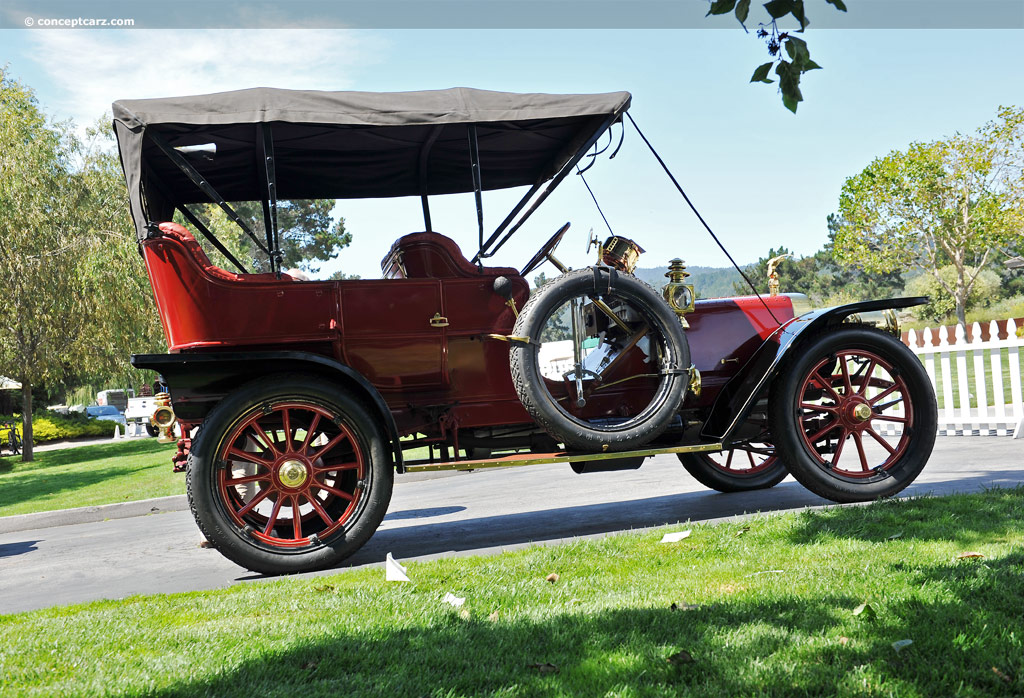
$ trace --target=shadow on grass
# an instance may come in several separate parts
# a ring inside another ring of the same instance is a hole
[[[473,619],[464,622],[453,612],[438,612],[426,627],[353,630],[337,624],[315,641],[300,642],[285,651],[267,652],[213,678],[183,682],[153,696],[349,695],[368,696],[501,696],[698,695],[703,696],[970,695],[983,696],[1016,695],[1023,689],[1020,633],[1010,644],[996,632],[970,645],[956,638],[984,633],[983,627],[1003,628],[1011,618],[1019,625],[1019,613],[1007,617],[1004,610],[968,609],[959,600],[925,605],[912,603],[891,607],[869,622],[851,614],[857,598],[811,594],[812,598],[789,598],[766,601],[731,600],[693,610],[641,609],[558,615],[545,620],[483,621],[489,609],[473,609]],[[666,659],[680,649],[691,653],[693,662],[673,664]],[[325,591],[323,603],[327,626],[332,605],[344,601]],[[892,641],[913,638],[914,645],[897,653]],[[532,665],[551,663],[559,670],[543,673]],[[991,665],[1013,678],[1009,684],[989,669]],[[255,619],[253,643],[261,621]]]
[[[950,540],[967,546],[998,541],[1006,536],[1017,534],[1024,526],[1024,485],[1008,489],[992,488],[966,496],[920,497],[879,501],[867,507],[845,507],[805,512],[800,515],[800,524],[791,535],[793,543],[804,544],[839,538],[851,538],[863,541],[884,543],[890,540]]]

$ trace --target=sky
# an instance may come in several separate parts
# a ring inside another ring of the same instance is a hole
[[[737,27],[722,29],[580,30],[550,29],[213,29],[0,29],[0,64],[33,89],[47,114],[85,126],[102,117],[113,100],[181,95],[262,86],[308,89],[381,91],[436,89],[461,86],[504,91],[570,93],[628,90],[633,94],[631,113],[738,263],[751,263],[780,245],[806,256],[819,250],[827,240],[826,216],[836,209],[842,184],[877,157],[910,144],[974,130],[995,116],[998,105],[1024,104],[1024,30],[876,29],[809,29],[805,34],[813,59],[824,68],[804,76],[804,100],[795,116],[783,107],[775,86],[747,83],[754,68],[767,60],[762,42]],[[627,130],[623,149],[613,161],[603,158],[586,175],[615,233],[632,238],[647,250],[639,265],[658,266],[677,256],[694,266],[728,266],[728,262],[691,213],[634,131]],[[584,251],[591,228],[602,239],[609,233],[578,177],[571,175],[491,263],[519,267],[565,221],[573,223],[558,252],[570,267],[592,263]],[[380,261],[397,237],[424,229],[419,200],[343,201],[337,208],[354,237],[353,244],[320,270],[320,277],[339,269],[366,278],[380,277]],[[472,194],[432,199],[433,228],[454,238],[470,258],[476,249],[476,218]],[[485,230],[493,230],[518,198],[518,192],[489,192],[484,195]]]

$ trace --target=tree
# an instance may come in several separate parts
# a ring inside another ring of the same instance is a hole
[[[804,0],[771,0],[763,5],[769,21],[760,23],[755,36],[764,40],[771,60],[756,68],[750,81],[771,84],[775,81],[768,77],[772,71],[779,79],[779,90],[785,107],[795,113],[803,98],[799,86],[803,74],[822,67],[811,59],[806,42],[787,31],[779,31],[778,22],[790,14],[799,25],[798,33],[802,33],[810,23],[805,11]],[[750,12],[751,0],[710,0],[708,16],[733,13],[745,31]],[[824,0],[839,11],[846,12],[846,6],[843,0]],[[790,59],[784,59],[783,49]]]
[[[32,461],[32,386],[38,382],[61,378],[71,367],[67,343],[82,330],[84,320],[79,301],[84,296],[78,268],[84,245],[76,234],[85,193],[70,171],[69,163],[74,149],[65,127],[48,125],[31,91],[0,69],[0,250],[0,371],[22,382],[23,460]]]
[[[43,384],[51,394],[56,387],[97,379],[121,378],[125,383],[138,375],[127,362],[129,351],[150,351],[162,344],[146,275],[135,244],[119,162],[102,130],[91,129],[85,142],[78,140],[67,124],[49,124],[30,89],[0,70],[0,241],[0,299],[0,374],[9,375],[22,382],[23,460],[32,461],[32,392]]]
[[[871,162],[861,173],[846,180],[840,195],[834,242],[836,257],[842,263],[860,266],[869,273],[904,271],[912,267],[927,271],[953,300],[958,322],[965,324],[969,298],[980,273],[1000,249],[1020,244],[1024,227],[1024,171],[1021,167],[1021,134],[1024,129],[1024,109],[1001,109],[998,118],[979,129],[974,135],[958,134],[943,141],[911,144],[905,152],[894,151]],[[939,270],[950,264],[955,272],[951,280],[943,276]]]
[[[556,311],[548,320],[543,329],[539,338],[541,342],[551,342],[571,339],[572,335],[570,327],[570,309],[568,305],[564,305],[561,309]],[[533,278],[535,290],[540,288],[550,281],[543,271]]]

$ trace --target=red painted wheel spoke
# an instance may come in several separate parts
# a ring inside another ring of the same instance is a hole
[[[359,468],[360,464],[356,462],[349,463],[345,463],[334,465],[317,466],[313,464],[313,471],[317,473],[350,470],[354,470]]]
[[[867,460],[862,441],[861,436],[858,432],[851,432],[858,451],[862,467],[865,472],[870,470]]]
[[[822,380],[823,378],[820,373],[822,366],[812,375],[817,377],[821,383],[823,388],[828,391],[833,400],[838,403],[842,400],[840,396],[831,385],[831,380],[838,377],[830,374],[827,380]]]
[[[258,474],[245,476],[237,478],[229,478],[225,480],[225,484],[229,486],[233,486],[255,482],[264,481],[268,481],[272,478],[268,472],[263,474]]]
[[[267,523],[263,531],[264,535],[270,535],[275,525],[279,515],[283,500],[284,499],[279,497],[274,503],[272,511]]]
[[[756,464],[754,460],[753,453],[749,451],[746,451],[751,468],[757,467],[756,466]]]
[[[894,382],[885,390],[883,392],[872,398],[869,398],[869,403],[873,406],[879,401],[889,395],[900,386]]]
[[[314,415],[313,420],[307,428],[306,435],[300,448],[298,449],[300,453],[304,453],[309,446],[320,420],[320,416],[318,413]]]
[[[866,391],[869,386],[871,377],[877,363],[873,358],[869,365],[868,369],[865,374],[864,380],[862,384],[860,389],[858,390],[858,394],[865,395]]]
[[[323,457],[323,455],[335,447],[339,443],[348,438],[346,432],[341,432],[318,451],[309,458],[314,461]]]
[[[876,419],[880,420],[896,422],[901,423],[908,423],[908,418],[898,416],[881,414],[874,414],[871,419]]]
[[[846,441],[850,431],[843,429],[839,438],[832,456],[831,465],[834,468],[838,462],[843,450]]]
[[[890,454],[894,454],[896,449],[893,447],[871,428],[867,427],[864,431],[877,441],[880,445],[886,449]]]
[[[251,426],[258,437],[262,439],[264,443],[268,446],[275,457],[280,456],[280,452],[277,447],[275,442],[268,436],[258,422],[253,422]]]
[[[848,396],[853,392],[852,384],[847,362],[843,357],[839,357],[838,359],[843,380],[845,392],[844,394]]]
[[[268,496],[274,490],[270,488],[266,488],[258,493],[245,505],[237,511],[238,516],[243,517]]]
[[[235,457],[236,459],[264,466],[269,468],[272,464],[272,462],[259,457],[254,453],[240,450],[233,447],[228,450],[227,455]]]
[[[311,486],[322,490],[334,495],[350,501],[354,501],[354,496],[336,488],[317,481],[312,483]]]
[[[799,406],[801,409],[805,409],[814,412],[822,412],[830,414],[835,414],[839,411],[837,406],[822,405],[802,402]]]
[[[282,409],[282,419],[285,451],[288,452],[292,450],[293,441],[292,438],[292,434],[290,426],[290,420],[288,407],[287,408]]]
[[[293,529],[294,538],[297,540],[302,538],[301,519],[299,500],[298,495],[293,495],[291,498]]]
[[[813,435],[808,438],[809,442],[814,443],[821,439],[826,434],[841,426],[835,421],[831,421],[824,427]]]
[[[323,508],[318,500],[312,496],[308,496],[307,499],[313,508],[327,526],[333,525],[334,522]]]

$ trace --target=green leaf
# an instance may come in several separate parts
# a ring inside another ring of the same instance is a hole
[[[738,21],[742,24],[744,24],[748,18],[750,5],[751,0],[739,0],[735,9],[735,15]]]
[[[783,93],[782,98],[785,107],[791,111],[791,112],[796,113],[798,108],[798,103],[803,98],[794,98],[792,94]]]
[[[866,618],[873,618],[876,614],[874,609],[868,602],[864,602],[857,607],[852,612],[854,616],[860,616],[862,615]]]
[[[788,54],[795,64],[802,64],[809,59],[809,52],[805,41],[791,35],[785,39],[785,47]]]
[[[832,5],[840,11],[846,12],[847,8],[843,0],[826,0],[827,3]]]
[[[713,15],[719,15],[731,12],[736,4],[736,0],[713,0],[706,16]]]
[[[805,72],[817,69],[821,69],[821,66],[814,61],[808,58],[802,65],[802,71]]]
[[[809,21],[806,17],[803,0],[796,0],[791,14],[800,22],[800,31],[803,31],[809,23]]]
[[[763,5],[766,10],[773,19],[778,19],[792,12],[794,8],[796,0],[771,0]]]
[[[759,66],[754,72],[751,78],[750,82],[754,82],[773,83],[774,81],[767,77],[773,64],[772,61]]]

